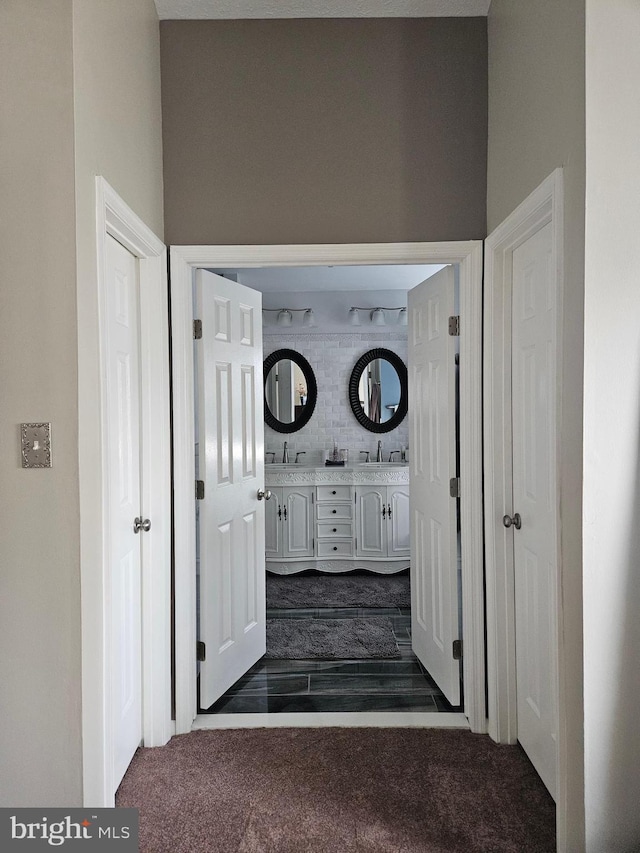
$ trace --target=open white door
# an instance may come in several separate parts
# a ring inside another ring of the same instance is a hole
[[[460,663],[453,656],[453,642],[459,639],[456,512],[456,500],[450,496],[450,479],[456,476],[455,395],[455,340],[449,333],[449,317],[454,315],[455,293],[454,269],[449,265],[408,293],[409,328],[408,368],[409,380],[409,437],[410,455],[412,648],[452,705],[460,704]]]
[[[197,346],[199,457],[199,479],[204,481],[204,499],[199,502],[200,562],[200,617],[199,638],[205,645],[205,658],[200,667],[200,706],[208,708],[265,653],[266,643],[265,576],[265,520],[264,503],[257,496],[264,486],[264,455],[261,293],[203,270],[198,270],[196,278],[197,318],[202,321],[202,337]]]

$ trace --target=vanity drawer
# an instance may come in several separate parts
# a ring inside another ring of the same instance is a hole
[[[349,485],[321,485],[316,487],[316,499],[318,502],[331,501],[352,501],[352,487]]]
[[[353,556],[353,544],[352,540],[335,540],[331,541],[318,541],[317,546],[318,558],[335,557],[349,557]]]
[[[347,521],[333,522],[328,522],[319,522],[317,526],[317,535],[319,539],[334,538],[352,538],[352,523]]]
[[[332,504],[328,503],[324,504],[319,503],[315,506],[317,507],[317,517],[319,521],[324,520],[352,519],[353,507],[351,503],[337,504]]]

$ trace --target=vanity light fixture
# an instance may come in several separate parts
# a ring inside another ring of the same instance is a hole
[[[316,325],[315,317],[311,308],[262,308],[263,312],[267,311],[272,312],[277,312],[276,323],[280,326],[291,326],[293,322],[293,312],[303,312],[302,324],[308,327],[312,327]]]
[[[384,307],[380,306],[373,309],[359,306],[352,306],[349,311],[349,321],[351,325],[360,325],[360,311],[365,311],[369,313],[370,321],[373,325],[382,326],[387,325],[385,312],[390,311],[398,311],[397,321],[399,325],[407,325],[407,311],[406,307]]]

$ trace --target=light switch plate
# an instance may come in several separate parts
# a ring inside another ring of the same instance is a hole
[[[47,468],[52,467],[51,452],[51,423],[23,423],[21,426],[22,468]]]

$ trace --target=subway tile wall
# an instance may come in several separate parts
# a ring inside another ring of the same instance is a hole
[[[271,334],[264,337],[264,357],[281,347],[295,350],[304,356],[313,368],[318,386],[318,397],[316,407],[310,422],[299,431],[288,434],[278,433],[265,425],[265,451],[276,453],[275,462],[282,462],[283,442],[287,441],[290,460],[294,460],[296,451],[305,451],[304,464],[324,464],[325,454],[333,448],[334,439],[339,449],[346,448],[349,452],[349,462],[361,460],[360,451],[369,450],[373,460],[379,438],[382,442],[383,459],[387,461],[390,451],[408,447],[408,416],[395,430],[380,434],[369,432],[357,422],[350,407],[348,395],[348,384],[354,365],[363,354],[374,348],[387,348],[399,356],[407,364],[407,327],[382,333],[290,334]]]

